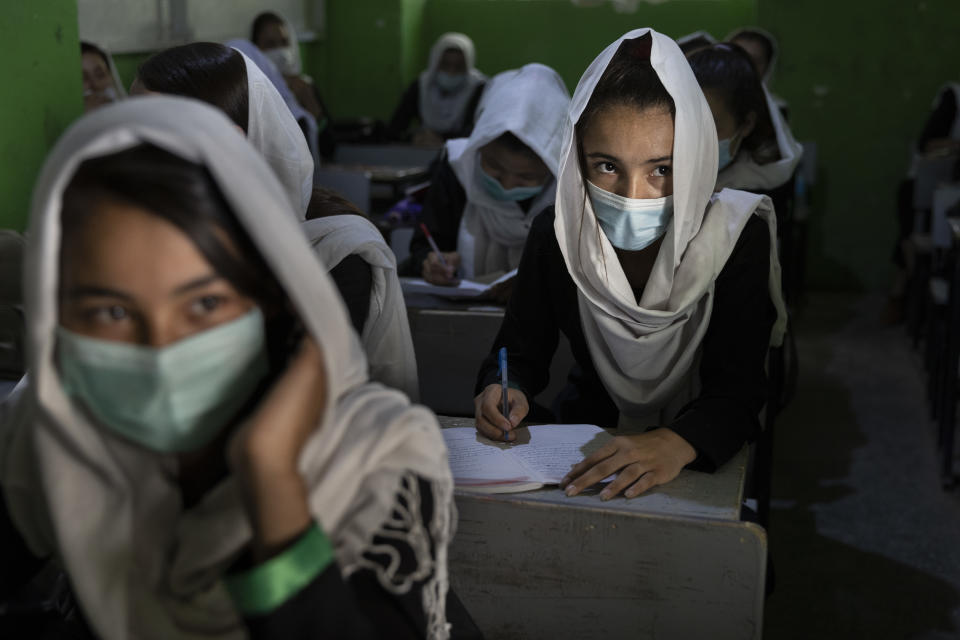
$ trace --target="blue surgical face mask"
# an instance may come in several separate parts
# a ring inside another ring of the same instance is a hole
[[[731,164],[736,154],[731,152],[731,148],[735,139],[735,137],[725,139],[719,140],[718,148],[719,152],[718,171],[721,171]]]
[[[239,318],[160,348],[89,338],[58,327],[57,353],[62,383],[67,394],[84,405],[104,427],[146,448],[163,453],[174,453],[195,450],[207,444],[233,419],[268,373],[268,367],[263,316],[258,308]]]
[[[628,198],[606,191],[587,181],[587,187],[598,223],[612,245],[621,250],[638,251],[647,247],[664,235],[673,215],[672,195],[654,199],[638,199]]]
[[[496,200],[505,202],[510,201],[516,202],[525,200],[537,196],[543,191],[545,184],[527,187],[517,187],[510,189],[505,189],[499,181],[488,174],[480,166],[480,179],[483,187],[487,194]]]
[[[437,71],[434,78],[438,86],[444,91],[450,93],[454,92],[461,88],[465,83],[467,79],[466,74],[460,73],[456,74],[452,74],[442,71]]]

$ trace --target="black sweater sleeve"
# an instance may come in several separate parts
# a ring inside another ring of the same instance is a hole
[[[371,268],[359,255],[350,255],[345,258],[330,271],[330,275],[347,307],[353,327],[358,334],[362,333],[369,312],[371,291],[373,285]]]
[[[932,140],[945,138],[949,137],[954,122],[958,114],[958,107],[955,92],[948,88],[942,92],[937,106],[927,120],[917,143],[917,151],[923,153],[928,143]]]
[[[0,547],[3,553],[3,567],[0,571],[0,603],[4,602],[26,584],[43,566],[43,559],[34,556],[20,534],[12,520],[2,490],[0,490]]]
[[[432,174],[430,187],[419,220],[427,227],[441,251],[446,252],[456,251],[459,227],[467,200],[465,191],[444,153],[436,164]],[[422,264],[432,250],[424,234],[417,227],[410,243],[410,256],[404,275],[420,276],[422,272]]]
[[[412,82],[404,92],[401,97],[400,101],[391,118],[387,128],[387,134],[390,138],[398,140],[404,140],[408,137],[407,132],[412,121],[419,118],[419,79]]]
[[[712,472],[730,459],[746,442],[754,440],[760,429],[758,414],[767,399],[767,382],[765,364],[770,335],[776,316],[769,292],[770,246],[769,227],[761,218],[753,215],[746,225],[731,256],[716,281],[715,296],[709,327],[703,341],[700,369],[701,390],[697,398],[687,405],[669,427],[690,443],[698,452],[698,458],[691,467]]]

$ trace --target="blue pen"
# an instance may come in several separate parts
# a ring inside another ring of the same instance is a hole
[[[508,383],[507,368],[507,351],[506,347],[502,347],[499,351],[499,364],[501,380],[502,394],[502,413],[509,421]],[[509,432],[504,430],[504,441],[508,441]]]

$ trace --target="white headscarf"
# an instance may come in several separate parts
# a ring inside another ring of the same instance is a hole
[[[415,402],[419,397],[418,374],[406,308],[396,270],[396,259],[377,228],[369,221],[357,215],[339,215],[308,220],[302,226],[311,245],[328,268],[333,268],[349,255],[358,255],[371,267],[373,279],[369,311],[360,338],[369,366],[371,380],[402,391]]]
[[[314,116],[299,104],[283,77],[272,61],[267,58],[260,49],[248,40],[236,39],[228,41],[225,45],[239,51],[256,64],[259,69],[267,76],[284,101],[296,121],[304,132],[313,160],[315,169],[320,166],[320,160],[318,148],[318,125]]]
[[[114,61],[112,54],[102,47],[89,42],[85,43],[95,47],[104,57],[110,74],[112,78],[113,84],[117,99],[121,100],[127,97],[127,91],[123,83]]]
[[[555,232],[568,269],[577,287],[581,319],[589,349],[601,379],[621,413],[621,423],[647,426],[668,421],[679,407],[677,400],[695,386],[700,346],[710,321],[715,283],[751,214],[763,217],[770,227],[770,294],[779,314],[770,341],[780,343],[787,318],[780,290],[780,270],[776,252],[775,219],[769,198],[729,189],[713,195],[718,157],[718,142],[713,116],[687,61],[675,41],[650,29],[637,29],[626,34],[606,48],[587,69],[574,92],[564,139],[556,205]],[[652,39],[651,64],[676,105],[673,156],[673,214],[639,305],[610,241],[599,228],[590,199],[585,197],[585,179],[581,173],[575,127],[602,75],[623,42],[649,34]]]
[[[418,568],[431,576],[422,595],[431,637],[445,637],[446,548],[453,528],[452,486],[444,445],[434,416],[422,407],[411,406],[402,394],[367,381],[364,355],[337,294],[295,220],[282,187],[262,159],[223,114],[203,103],[178,97],[150,96],[98,109],[72,126],[50,154],[34,191],[26,265],[26,305],[30,378],[0,410],[0,482],[12,519],[35,555],[57,557],[66,569],[88,620],[99,637],[109,640],[150,637],[170,639],[244,638],[246,634],[219,578],[252,537],[234,477],[230,475],[206,494],[198,505],[184,511],[176,484],[176,459],[140,448],[93,424],[63,392],[54,360],[63,191],[82,161],[148,142],[208,169],[235,215],[283,287],[307,330],[322,348],[329,400],[318,425],[301,453],[300,469],[307,486],[310,511],[332,541],[344,576],[363,567],[373,568],[383,589],[402,594],[406,568],[373,566],[364,556],[394,510],[416,510],[419,501],[407,491],[402,506],[396,498],[402,484],[417,475],[431,486],[437,517],[406,536],[412,546],[435,543],[436,558],[418,557]]]
[[[304,134],[282,97],[271,81],[254,61],[240,50],[235,48],[245,60],[248,82],[248,117],[247,138],[266,160],[283,186],[299,220],[305,219],[313,187],[314,162]]]
[[[532,222],[538,214],[553,203],[556,195],[555,178],[558,172],[563,130],[570,101],[569,94],[559,74],[549,67],[539,64],[529,64],[519,69],[503,72],[492,79],[478,108],[478,118],[470,137],[447,141],[446,146],[449,162],[466,193],[467,203],[463,216],[458,248],[464,259],[465,277],[471,277],[497,271],[507,271],[517,267]],[[507,132],[511,132],[538,155],[550,171],[551,177],[525,213],[516,202],[499,202],[487,193],[478,177],[480,169],[479,149]],[[470,236],[466,244],[473,244],[472,261],[463,246],[465,234]]]
[[[793,175],[802,158],[804,148],[794,137],[775,100],[765,85],[763,85],[765,104],[775,132],[777,146],[780,156],[778,160],[759,165],[746,150],[741,150],[731,164],[719,172],[716,186],[717,190],[725,188],[748,190],[765,190],[774,189],[787,183]]]
[[[439,133],[455,132],[462,128],[470,114],[466,113],[468,105],[478,86],[486,82],[487,77],[475,68],[475,48],[472,40],[464,34],[451,32],[441,36],[431,49],[428,68],[419,75],[419,98],[420,120],[424,127]],[[456,49],[462,51],[466,64],[466,80],[460,88],[450,93],[443,91],[434,80],[444,52],[449,49]]]

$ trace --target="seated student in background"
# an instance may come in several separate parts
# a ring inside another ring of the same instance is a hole
[[[0,539],[4,540],[0,600],[50,558],[61,564],[95,635],[106,640],[135,637],[190,638],[446,637],[446,549],[453,531],[452,483],[436,418],[395,391],[367,383],[364,356],[339,298],[304,239],[282,188],[266,164],[221,113],[196,101],[153,95],[104,109],[74,124],[52,152],[36,187],[27,270],[31,359],[29,380],[0,406]]]
[[[428,67],[406,90],[394,112],[387,129],[388,136],[399,139],[405,139],[412,120],[419,120],[420,128],[413,137],[414,144],[440,146],[446,139],[470,136],[475,119],[474,115],[488,78],[475,68],[475,48],[472,40],[463,33],[446,33],[432,46]]]
[[[794,138],[788,126],[757,75],[746,53],[735,45],[723,43],[694,51],[687,57],[712,111],[719,140],[719,172],[715,189],[772,190],[789,182],[802,157],[802,147]]]
[[[569,94],[560,76],[551,68],[538,64],[529,64],[521,68],[501,73],[492,80],[478,111],[478,120],[470,137],[448,141],[432,178],[421,217],[443,254],[443,260],[434,252],[421,231],[415,233],[410,246],[410,273],[437,285],[453,285],[461,278],[473,278],[517,268],[533,219],[554,202],[562,130],[569,103]]]
[[[359,337],[369,364],[369,379],[400,390],[415,402],[419,397],[419,389],[416,362],[406,309],[397,274],[396,259],[379,230],[350,202],[335,192],[315,187],[306,220],[302,227],[311,245],[325,266],[344,300],[353,326]]]
[[[112,57],[99,47],[87,42],[81,42],[82,80],[84,103],[84,111],[87,112],[126,97],[126,92],[116,70]]]
[[[769,87],[779,56],[779,49],[776,39],[768,31],[755,27],[744,27],[728,35],[725,41],[741,47],[749,56],[765,87]],[[774,102],[784,118],[788,119],[788,104],[782,98],[771,94]]]
[[[589,65],[573,96],[562,150],[556,205],[539,216],[530,233],[502,327],[477,377],[476,420],[479,433],[497,440],[514,440],[513,430],[527,416],[531,399],[544,389],[561,330],[568,339],[577,365],[553,407],[560,422],[639,428],[644,433],[620,436],[572,469],[564,484],[571,496],[617,472],[617,478],[600,495],[607,499],[623,491],[629,498],[674,478],[684,466],[710,471],[717,469],[760,431],[757,415],[766,399],[765,359],[770,343],[781,341],[786,322],[775,244],[775,220],[769,198],[730,189],[716,194],[717,136],[709,106],[676,42],[650,29],[638,29],[611,44]],[[500,346],[508,349],[509,416],[503,416],[496,355]]]
[[[316,123],[316,131],[319,155],[329,160],[333,157],[336,145],[333,133],[332,119],[318,88],[311,77],[303,73],[298,39],[292,24],[276,13],[267,11],[260,14],[255,18],[251,28],[251,40],[278,69],[299,105],[309,113]]]
[[[156,54],[141,65],[131,88],[131,94],[162,93],[196,98],[220,108],[247,136],[252,145],[262,154],[286,190],[298,219],[303,220],[312,195],[314,163],[303,133],[278,92],[257,65],[239,51],[217,43],[199,42],[171,48]]]

